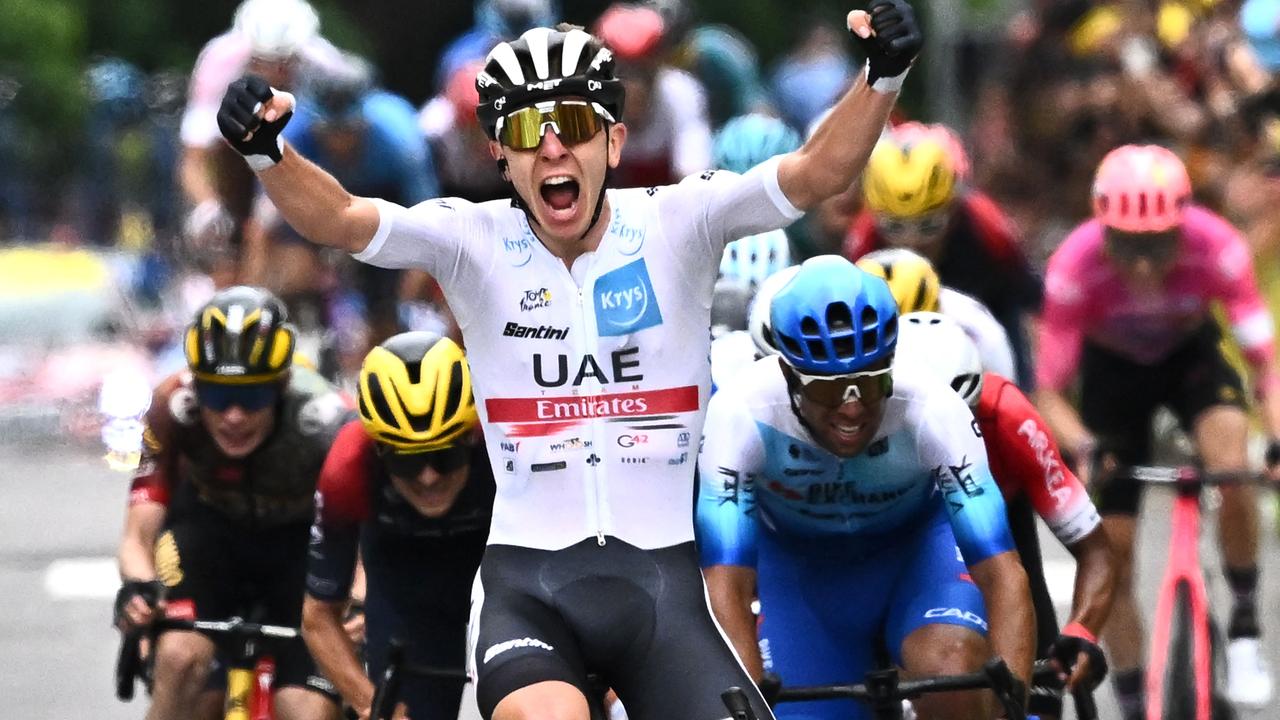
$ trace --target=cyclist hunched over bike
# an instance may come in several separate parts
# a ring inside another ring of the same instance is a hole
[[[225,136],[246,157],[286,220],[311,241],[349,250],[366,263],[425,269],[439,281],[463,333],[497,490],[489,543],[475,589],[469,638],[481,712],[486,718],[587,717],[587,670],[598,671],[637,720],[724,717],[720,691],[750,682],[711,617],[693,542],[693,470],[709,388],[708,334],[711,294],[723,248],[732,239],[784,226],[823,199],[849,188],[868,156],[922,41],[913,11],[904,0],[875,0],[869,13],[851,12],[847,20],[868,54],[866,70],[804,147],[741,174],[708,171],[673,186],[609,190],[605,172],[618,164],[627,133],[621,84],[613,73],[613,56],[596,38],[574,27],[538,28],[493,49],[477,79],[480,120],[493,139],[489,149],[513,192],[512,201],[475,204],[448,197],[409,208],[353,196],[278,138],[292,111],[292,99],[251,76],[231,84],[218,117]],[[768,717],[762,698],[751,692],[758,714]]]
[[[1126,145],[1113,150],[1100,162],[1093,185],[1094,217],[1078,226],[1051,257],[1046,274],[1046,298],[1037,363],[1037,402],[1046,420],[1086,472],[1095,457],[1129,466],[1151,463],[1151,417],[1158,405],[1170,408],[1193,443],[1206,473],[1247,475],[1248,402],[1241,377],[1222,354],[1219,329],[1209,310],[1213,302],[1222,303],[1236,339],[1254,372],[1253,383],[1263,424],[1272,439],[1266,461],[1273,470],[1280,456],[1280,378],[1274,360],[1272,317],[1258,294],[1248,244],[1226,220],[1193,203],[1191,185],[1184,163],[1163,147]],[[1228,696],[1244,705],[1265,706],[1273,693],[1259,644],[1260,628],[1256,602],[1258,575],[1258,510],[1251,486],[1223,486],[1219,536],[1227,579],[1235,599],[1228,626]],[[1126,718],[1143,717],[1142,618],[1133,591],[1133,551],[1141,489],[1136,483],[1114,482],[1101,487],[1098,505],[1118,559],[1117,599],[1106,632],[1116,689]],[[1068,402],[1067,393],[1079,376],[1079,412]]]
[[[188,368],[165,379],[156,389],[145,419],[142,457],[133,481],[119,559],[123,585],[116,599],[116,624],[126,631],[143,628],[157,617],[221,621],[237,615],[258,622],[294,627],[300,624],[313,496],[323,460],[337,432],[351,415],[348,405],[320,375],[292,364],[296,337],[280,300],[260,289],[236,285],[218,293],[197,312],[183,339]],[[220,693],[206,693],[215,654],[214,642],[196,631],[163,631],[153,649],[154,678],[148,720],[218,716]],[[300,641],[277,660],[275,707],[281,719],[338,717],[332,685],[318,673]]]
[[[1029,580],[1037,621],[1036,658],[1056,660],[1067,688],[1091,691],[1107,674],[1107,662],[1097,641],[1112,606],[1116,573],[1109,540],[1088,491],[1065,463],[1048,428],[1029,400],[1011,380],[984,368],[977,349],[958,322],[948,316],[928,311],[908,313],[901,318],[896,364],[901,368],[915,367],[932,374],[958,392],[972,410],[985,446],[992,473],[1006,501],[1010,529]],[[1071,617],[1060,629],[1044,574],[1035,515],[1039,515],[1055,536],[1077,560]],[[1028,711],[1046,720],[1062,716],[1062,694],[1052,687],[1036,687],[1030,699]]]
[[[715,613],[754,678],[769,670],[790,686],[856,682],[877,665],[881,642],[894,664],[915,675],[951,675],[977,671],[994,653],[1003,657],[1023,684],[1029,681],[1034,642],[1034,616],[1026,577],[1005,521],[1004,502],[989,470],[982,440],[963,401],[931,373],[894,363],[899,321],[896,303],[886,284],[837,255],[808,259],[771,300],[771,329],[778,355],[763,358],[711,399],[703,449],[699,455],[700,489],[697,512],[699,546]],[[991,717],[985,694],[949,692],[916,701],[922,717],[974,720]],[[776,710],[779,718],[869,718],[869,709],[846,700],[787,704]],[[761,609],[759,628],[750,606],[758,591]]]
[[[361,719],[369,718],[375,679],[382,677],[393,637],[405,643],[407,662],[445,670],[463,668],[471,585],[485,548],[493,506],[494,482],[480,434],[466,358],[455,342],[426,331],[397,334],[369,352],[362,366],[358,386],[359,421],[349,422],[339,433],[320,474],[309,558],[303,632],[315,659]],[[413,720],[453,720],[458,716],[462,681],[404,675],[399,694]],[[363,601],[367,673],[342,625],[349,599]],[[352,597],[358,557],[365,573],[364,596]]]

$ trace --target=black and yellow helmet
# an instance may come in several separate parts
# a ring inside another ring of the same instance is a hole
[[[426,452],[448,447],[455,444],[477,425],[478,417],[472,393],[471,375],[463,350],[452,340],[430,332],[416,331],[394,335],[368,353],[361,367],[358,388],[358,410],[367,433],[371,438],[400,452]]]
[[[886,281],[902,314],[923,311],[935,312],[939,311],[941,285],[939,277],[929,260],[910,250],[903,248],[891,248],[874,251],[865,255],[855,263],[859,268]]]
[[[287,311],[283,302],[265,289],[245,286],[234,286],[218,292],[196,314],[184,337],[184,351],[188,366],[197,380],[220,384],[249,384],[270,382],[279,379],[291,366],[296,340],[295,330],[287,321]]]

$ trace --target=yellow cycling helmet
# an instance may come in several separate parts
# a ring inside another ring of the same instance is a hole
[[[886,281],[902,314],[923,311],[935,312],[939,311],[941,283],[938,275],[929,261],[921,255],[904,248],[888,248],[874,251],[865,255],[855,263],[859,268]]]
[[[863,175],[863,189],[868,208],[875,213],[907,218],[924,215],[944,206],[951,201],[957,190],[957,176],[947,149],[933,138],[922,138],[905,141],[889,133],[881,138],[871,155]]]
[[[446,448],[455,444],[477,425],[478,417],[472,393],[471,376],[464,352],[453,340],[428,332],[416,331],[395,335],[370,351],[362,364],[358,386],[358,410],[367,433],[372,439],[402,453],[422,453]]]

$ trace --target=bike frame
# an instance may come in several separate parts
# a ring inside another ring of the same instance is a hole
[[[1191,648],[1194,666],[1195,716],[1191,720],[1213,720],[1212,651],[1207,589],[1199,553],[1200,521],[1201,517],[1200,496],[1204,480],[1195,469],[1187,468],[1150,468],[1136,467],[1126,473],[1139,482],[1155,484],[1175,484],[1176,496],[1170,522],[1171,534],[1167,563],[1159,588],[1145,678],[1147,720],[1184,720],[1163,717],[1166,677],[1173,636],[1174,613],[1180,588],[1186,588],[1191,622]]]
[[[147,631],[154,647],[156,639],[165,631],[193,631],[206,635],[223,650],[227,660],[224,720],[273,720],[274,712],[272,698],[276,665],[273,655],[259,646],[273,642],[295,640],[300,636],[295,628],[247,623],[237,617],[227,621],[198,621],[170,619],[159,620]],[[118,698],[127,701],[133,698],[134,680],[138,675],[142,664],[138,654],[142,632],[125,638],[118,658],[116,685]]]

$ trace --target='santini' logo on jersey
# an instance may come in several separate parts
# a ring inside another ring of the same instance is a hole
[[[598,334],[602,336],[621,336],[661,324],[662,318],[644,258],[642,258],[602,275],[595,282],[594,300]]]

